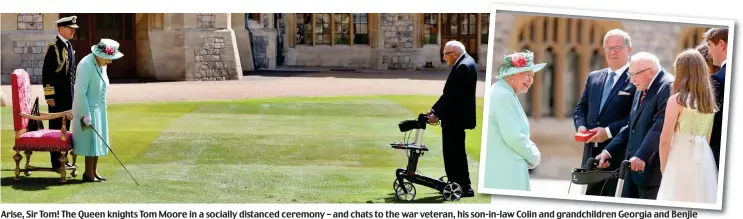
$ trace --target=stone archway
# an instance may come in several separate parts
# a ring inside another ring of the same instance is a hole
[[[532,89],[522,102],[529,116],[538,119],[545,117],[553,117],[559,119],[570,118],[572,114],[572,109],[577,102],[584,88],[587,76],[590,71],[606,66],[603,56],[602,44],[605,33],[612,29],[623,29],[623,23],[616,21],[537,16],[518,16],[515,21],[507,43],[509,51],[519,51],[527,48],[535,54],[536,62],[544,62],[548,63],[547,67],[537,74]]]
[[[677,43],[677,54],[683,52],[684,49],[694,48],[702,42],[704,33],[711,28],[699,27],[683,27],[679,33]]]

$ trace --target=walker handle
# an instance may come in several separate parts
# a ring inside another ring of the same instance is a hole
[[[619,179],[623,180],[627,178],[626,177],[630,169],[631,165],[630,161],[629,160],[625,160],[623,161],[622,162],[619,171]]]
[[[585,168],[589,171],[596,169],[599,163],[599,160],[595,158],[591,157],[592,158],[588,158],[585,165],[586,166]]]

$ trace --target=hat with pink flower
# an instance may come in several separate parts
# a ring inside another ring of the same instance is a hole
[[[511,75],[529,71],[535,72],[539,71],[546,66],[546,63],[534,64],[534,54],[530,51],[526,50],[526,52],[519,52],[504,56],[502,65],[499,68],[499,75],[497,76],[498,80]]]
[[[113,60],[118,59],[124,56],[119,50],[119,46],[120,44],[116,41],[109,39],[101,39],[99,43],[91,47],[92,52],[94,55],[99,57],[105,59]]]

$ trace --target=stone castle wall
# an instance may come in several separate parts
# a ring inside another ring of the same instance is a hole
[[[40,84],[42,80],[42,71],[43,63],[49,44],[55,41],[56,31],[56,26],[48,23],[57,19],[53,14],[29,13],[21,13],[19,14],[2,14],[2,24],[0,28],[0,56],[2,56],[2,61],[0,64],[0,81],[3,84],[9,84],[10,74],[14,69],[25,69],[29,74],[31,83],[36,84]]]
[[[434,70],[449,70],[441,58],[441,46],[428,44],[421,47],[416,47],[417,43],[415,30],[416,14],[408,13],[381,13],[379,19],[378,26],[369,26],[369,29],[376,29],[378,41],[376,45],[313,45],[297,45],[285,48],[285,64],[289,66],[308,67],[328,67],[361,68],[388,70],[425,70],[429,64]],[[487,46],[481,44],[478,55],[478,67],[482,70],[486,69]],[[296,33],[287,33],[287,38],[294,37]]]

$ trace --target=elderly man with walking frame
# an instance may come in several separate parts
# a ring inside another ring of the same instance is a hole
[[[448,41],[443,50],[443,59],[448,65],[452,67],[443,90],[443,94],[433,106],[428,115],[430,123],[436,123],[441,119],[443,148],[443,154],[446,174],[449,181],[459,184],[463,189],[462,197],[473,197],[474,193],[469,176],[468,164],[465,145],[465,129],[474,129],[476,126],[476,96],[475,96],[477,77],[477,69],[475,61],[471,56],[467,54],[465,46],[460,41]]]

